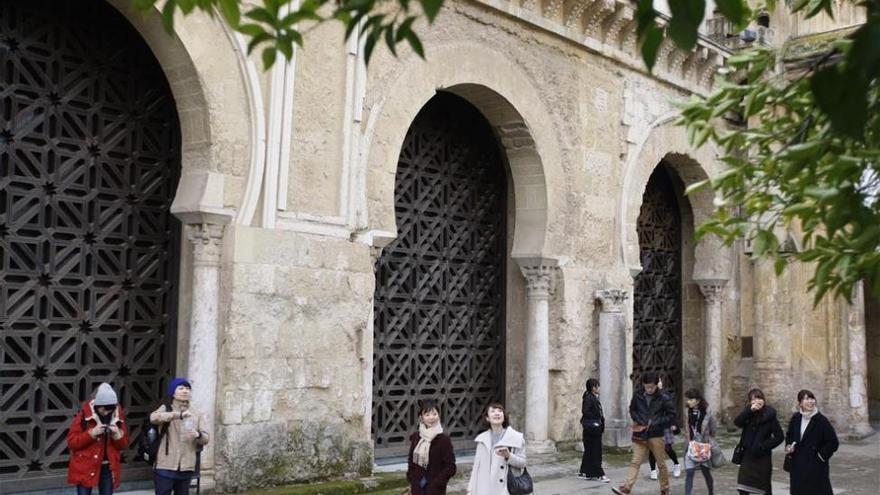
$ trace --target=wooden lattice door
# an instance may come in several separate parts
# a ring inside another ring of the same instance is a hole
[[[427,396],[441,400],[443,427],[457,445],[470,447],[480,427],[480,411],[491,398],[502,399],[505,312],[504,277],[506,254],[506,178],[498,146],[485,118],[472,106],[456,96],[440,93],[423,108],[408,131],[397,166],[395,195],[398,238],[384,248],[376,267],[373,403],[372,421],[376,455],[383,458],[407,453],[408,437],[417,427],[417,402]]]
[[[635,279],[634,301],[633,386],[639,386],[640,376],[647,371],[656,371],[663,377],[665,390],[676,399],[676,404],[681,403],[682,359],[681,350],[682,323],[681,319],[682,307],[681,287],[682,283],[682,239],[679,203],[671,177],[673,173],[665,164],[660,164],[651,175],[645,190],[637,224],[642,270]]]
[[[0,484],[6,493],[64,485],[68,456],[65,437],[74,414],[100,382],[109,381],[117,389],[135,445],[144,416],[160,400],[171,369],[176,322],[179,223],[168,213],[180,173],[180,140],[178,119],[169,86],[155,58],[131,25],[114,8],[99,0],[53,1],[0,1]],[[127,480],[148,472],[133,467],[131,450],[124,457]]]

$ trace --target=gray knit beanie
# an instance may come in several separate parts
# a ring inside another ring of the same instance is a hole
[[[105,382],[99,385],[95,397],[94,406],[104,406],[117,405],[118,401],[117,396],[111,385]]]

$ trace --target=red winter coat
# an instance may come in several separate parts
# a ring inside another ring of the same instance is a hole
[[[102,434],[93,439],[88,432],[101,421],[93,414],[92,401],[85,403],[72,421],[67,438],[68,447],[70,451],[70,457],[67,483],[87,487],[96,487],[99,481],[105,446],[113,478],[114,489],[118,488],[121,480],[120,473],[120,452],[128,447],[129,435],[119,406],[114,411],[111,423],[117,425],[123,433],[120,439],[105,439],[106,434]],[[82,428],[82,418],[86,419],[86,429]]]

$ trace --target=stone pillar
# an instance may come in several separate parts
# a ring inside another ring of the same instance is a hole
[[[605,289],[596,291],[595,298],[600,302],[599,323],[599,377],[602,401],[606,422],[606,429],[603,441],[606,446],[622,447],[631,445],[631,437],[628,425],[628,399],[625,395],[625,384],[628,379],[626,348],[626,325],[625,302],[628,296],[626,291],[618,289]]]
[[[847,343],[849,359],[849,379],[848,391],[850,411],[850,434],[857,437],[864,437],[874,432],[869,423],[867,383],[867,347],[865,317],[865,303],[864,284],[860,280],[853,289],[852,302],[848,309],[847,328]]]
[[[202,489],[211,489],[214,485],[214,446],[217,440],[215,427],[216,393],[218,374],[218,346],[220,319],[219,309],[220,301],[220,270],[221,250],[224,225],[216,223],[199,223],[186,225],[186,236],[193,245],[192,280],[192,296],[189,335],[188,368],[186,375],[193,385],[192,398],[195,408],[204,413],[207,423],[206,429],[211,433],[211,441],[204,449],[201,455]]]
[[[722,322],[721,303],[724,287],[727,281],[722,279],[696,280],[704,297],[702,327],[704,338],[703,393],[717,419],[723,409],[721,388],[722,368]]]
[[[527,308],[528,318],[526,332],[526,395],[525,432],[528,450],[539,454],[555,451],[555,445],[548,437],[549,409],[549,298],[554,280],[556,261],[543,259],[520,260],[520,268],[527,282]]]

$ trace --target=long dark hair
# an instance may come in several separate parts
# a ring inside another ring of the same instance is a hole
[[[702,411],[706,411],[708,407],[708,403],[703,396],[699,390],[695,388],[691,388],[685,392],[685,397],[688,399],[697,399],[699,403],[697,408]]]

